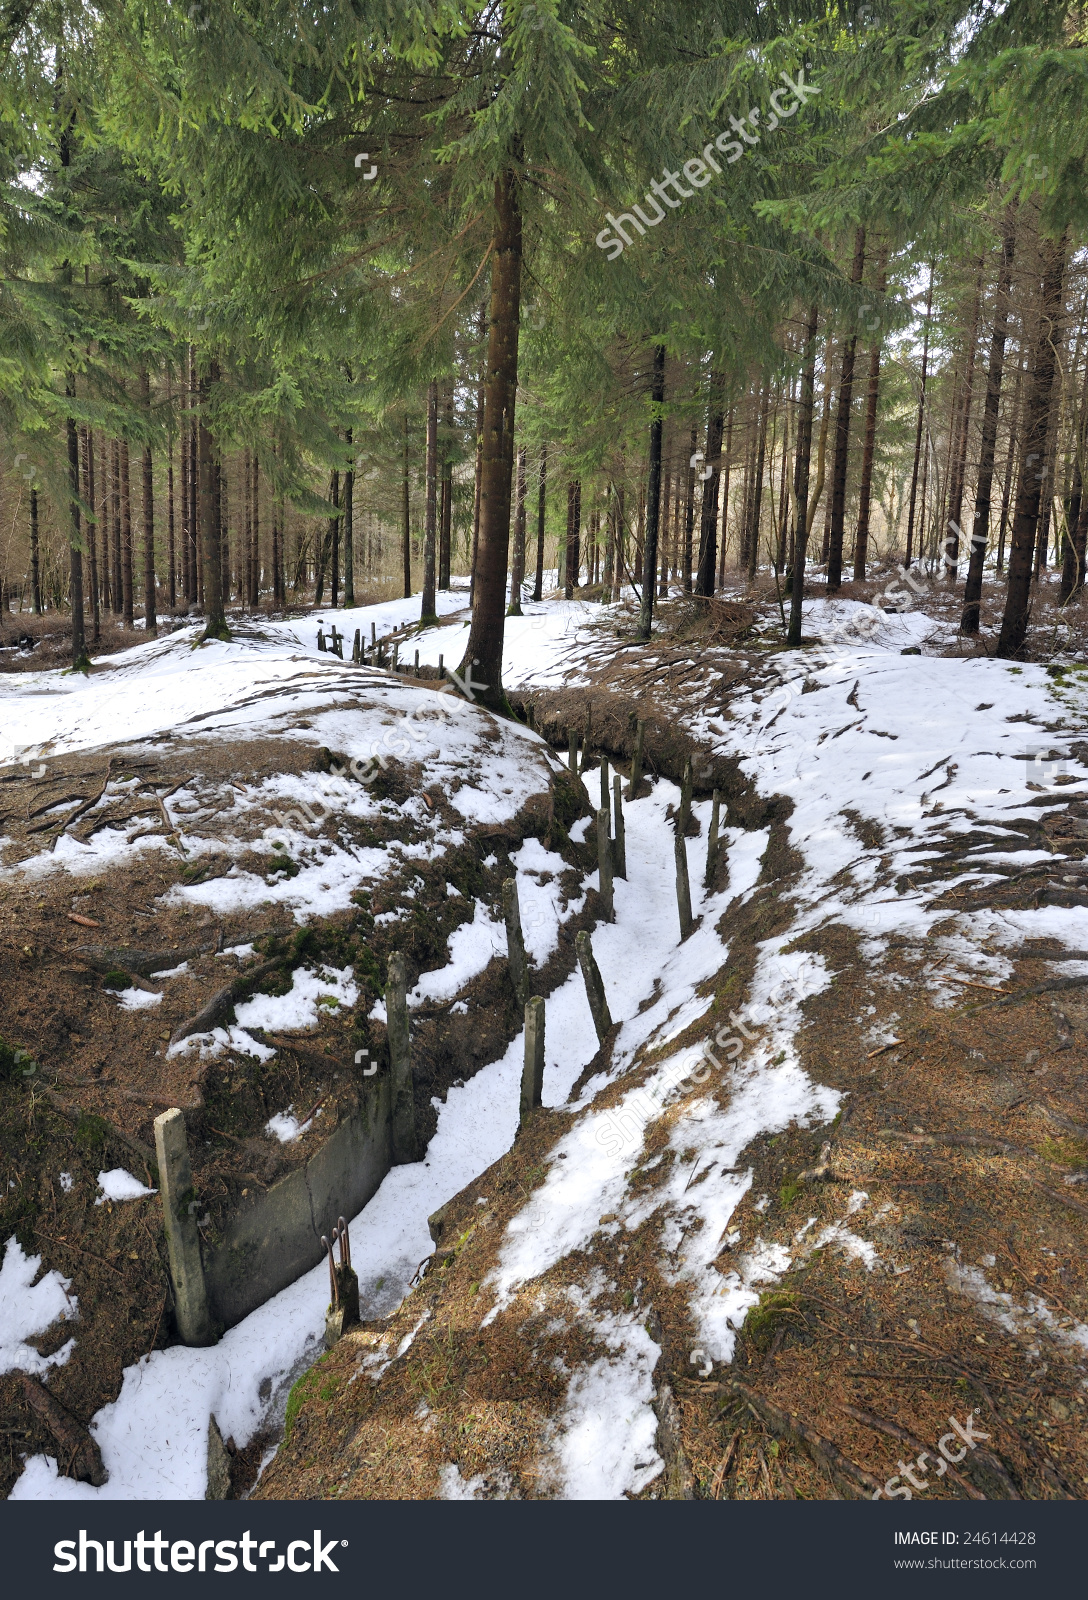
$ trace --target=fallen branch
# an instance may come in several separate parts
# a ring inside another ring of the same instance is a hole
[[[920,1454],[931,1454],[919,1440],[897,1425],[845,1403],[840,1403],[840,1408],[847,1414],[874,1430],[885,1433],[901,1441]],[[947,1476],[959,1485],[970,1498],[977,1500],[984,1500],[988,1498],[967,1481],[956,1469],[954,1465],[945,1461],[945,1469]]]
[[[837,1487],[845,1486],[849,1492],[862,1498],[873,1498],[883,1487],[873,1476],[846,1457],[831,1440],[827,1439],[797,1414],[782,1409],[739,1380],[731,1379],[716,1386],[720,1392],[738,1394],[777,1436],[789,1438],[802,1445],[816,1464]]]
[[[99,1488],[108,1480],[98,1446],[88,1431],[40,1382],[25,1372],[19,1373],[26,1401],[53,1436],[65,1458],[63,1470],[66,1475]]]
[[[170,1037],[169,1048],[173,1047],[192,1034],[211,1031],[227,1014],[236,1000],[245,997],[261,978],[276,970],[282,969],[288,959],[285,955],[262,963],[249,971],[240,975],[213,995],[197,1013],[178,1025]]]
[[[1088,1220],[1088,1207],[1070,1196],[1052,1188],[1036,1179],[1028,1179],[1034,1186],[1050,1198],[1076,1212]]]

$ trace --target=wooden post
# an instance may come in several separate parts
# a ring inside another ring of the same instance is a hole
[[[614,922],[612,842],[610,836],[608,809],[602,808],[597,811],[597,837],[599,876],[599,892],[602,914],[607,922]]]
[[[626,879],[625,828],[622,805],[621,779],[618,773],[613,775],[613,807],[615,822],[614,855],[614,875]]]
[[[642,776],[642,766],[643,758],[645,722],[640,719],[637,723],[636,746],[632,763],[626,798],[629,802],[634,799]]]
[[[406,1164],[418,1160],[406,984],[405,962],[402,953],[394,951],[389,960],[386,996],[387,1024],[391,1069],[392,1107],[392,1147],[394,1164]]]
[[[418,677],[419,669],[419,652],[416,648],[414,655],[414,676]]]
[[[602,756],[600,775],[601,796],[600,803],[600,808],[608,812],[610,807],[609,783],[608,778],[608,761]]]
[[[708,837],[706,868],[704,883],[709,890],[712,886],[716,868],[719,838],[720,818],[720,790],[713,790],[712,813]]]
[[[169,1270],[178,1332],[183,1342],[191,1346],[207,1346],[215,1342],[208,1307],[198,1231],[194,1213],[196,1207],[183,1111],[174,1107],[154,1119],[154,1132],[160,1191],[163,1208]]]
[[[528,1000],[524,1008],[525,1026],[524,1061],[521,1088],[519,1132],[531,1111],[542,1104],[542,1091],[545,1060],[545,1000],[537,996]]]
[[[569,758],[568,762],[570,771],[573,776],[578,776],[578,750],[576,734],[572,728],[568,728]]]
[[[576,950],[584,981],[589,1005],[599,1043],[603,1042],[613,1025],[602,979],[593,954],[589,933],[583,930],[576,935]]]
[[[398,659],[399,653],[399,642],[394,642],[392,649],[391,671],[396,674],[399,670],[399,663]]]
[[[516,878],[503,882],[502,893],[507,938],[508,964],[511,980],[520,1006],[525,1007],[528,1002],[528,972],[521,923]]]
[[[361,639],[361,630],[357,628],[354,635],[352,658],[353,663],[358,664],[362,664],[363,659]]]
[[[685,762],[682,779],[680,807],[678,822],[678,833],[682,836],[686,836],[688,825],[690,821],[693,783],[692,761],[690,755]]]
[[[674,840],[674,845],[676,876],[676,890],[680,927],[681,943],[688,937],[693,927],[686,847],[683,835],[677,831]]]

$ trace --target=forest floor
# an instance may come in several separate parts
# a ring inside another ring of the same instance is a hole
[[[444,748],[400,753],[381,776],[389,791],[342,800],[322,833],[267,829],[269,795],[294,803],[320,781],[321,752],[354,754],[433,688],[317,656],[307,624],[260,624],[181,663],[182,635],[134,649],[75,702],[54,674],[0,690],[8,739],[44,752],[61,838],[52,849],[29,830],[52,811],[20,802],[37,769],[20,758],[2,840],[9,912],[0,1034],[36,1057],[39,1077],[2,1088],[5,1151],[29,1132],[0,1207],[0,1367],[8,1364],[9,1481],[16,1496],[202,1496],[210,1414],[234,1451],[234,1492],[270,1497],[815,1497],[868,1495],[1086,1497],[1088,1098],[1084,1074],[1088,971],[1088,683],[1073,615],[1050,666],[1001,662],[956,635],[954,599],[930,592],[896,615],[880,582],[808,605],[803,651],[785,652],[774,590],[736,591],[699,616],[682,599],[664,606],[652,645],[634,646],[629,609],[551,599],[508,621],[504,684],[536,735],[466,706]],[[146,1143],[157,1094],[190,1106],[193,1126],[215,1122],[198,1188],[271,1182],[299,1153],[263,1131],[271,1109],[299,1118],[332,1086],[320,1056],[384,1033],[375,974],[409,927],[415,938],[417,1099],[434,1132],[424,1162],[395,1169],[350,1227],[365,1322],[319,1360],[325,1284],[319,1267],[204,1352],[178,1347],[164,1327],[160,1227],[151,1197],[93,1205],[108,1159],[150,1181],[130,1140]],[[503,971],[495,900],[515,872],[549,1030],[544,1106],[516,1133],[522,1037]],[[261,942],[308,930],[289,995],[258,992],[192,1050],[160,1040]],[[627,772],[642,719],[646,776],[625,810],[628,861],[612,924],[601,922],[587,810],[600,803],[600,762]],[[100,1489],[74,1480],[21,1398],[22,1378],[66,1350],[47,1381],[98,1442],[109,1479]],[[189,972],[110,994],[84,945],[136,945],[140,910],[154,917],[156,950],[184,953]],[[569,940],[590,926],[615,1025],[599,1050]],[[695,928],[681,941],[673,889],[675,820],[688,758],[696,786],[686,840]],[[414,637],[423,667],[460,659],[464,620]],[[585,748],[584,794],[574,794],[540,734],[565,752],[570,729]],[[83,768],[108,780],[101,799],[65,831]],[[712,788],[725,798],[719,863],[703,882]],[[449,814],[458,781],[492,798],[470,817]],[[191,809],[172,844],[158,799]],[[141,834],[140,795],[158,832]],[[297,871],[275,867],[276,839]]]

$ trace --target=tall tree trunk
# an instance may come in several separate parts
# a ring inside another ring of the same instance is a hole
[[[112,442],[111,474],[112,492],[111,502],[112,540],[112,610],[115,616],[121,615],[123,610],[122,585],[121,485],[120,442],[115,438]]]
[[[564,564],[564,598],[571,599],[580,577],[580,540],[581,526],[580,481],[573,478],[568,484],[567,537]]]
[[[815,396],[816,337],[818,318],[818,303],[813,303],[809,309],[805,333],[805,363],[802,369],[797,426],[797,436],[795,460],[793,558],[791,577],[791,608],[787,642],[789,647],[797,648],[801,645],[804,580],[809,532],[815,512],[815,503],[809,511],[809,483]]]
[[[1016,463],[1024,377],[1027,356],[1022,336],[1017,370],[1003,482],[1001,512],[996,565],[997,574],[1001,574],[1004,568],[1005,545],[1014,471]]]
[[[932,308],[933,280],[933,269],[931,265],[927,293],[920,378],[919,400],[909,505],[905,559],[905,567],[909,569],[912,563],[917,493],[921,460],[926,401],[929,344]]]
[[[728,418],[726,439],[724,450],[724,462],[721,475],[722,508],[720,521],[721,531],[717,581],[719,591],[724,587],[726,559],[728,516],[731,473],[732,443],[735,415],[735,408],[731,408]]]
[[[506,706],[501,680],[507,569],[510,530],[522,251],[522,226],[516,174],[508,167],[497,178],[494,195],[495,224],[492,257],[490,322],[481,465],[480,530],[470,634],[461,668],[462,676],[478,666],[477,682],[482,680],[481,700],[499,709]]]
[[[402,558],[404,599],[411,598],[411,554],[410,529],[409,441],[409,420],[406,412],[403,421],[403,433],[404,437],[402,471]]]
[[[104,433],[101,438],[99,462],[100,495],[98,508],[100,537],[100,606],[102,610],[111,610],[110,565],[110,498],[109,445]]]
[[[255,449],[252,456],[251,505],[253,566],[251,594],[251,605],[255,608],[260,605],[260,580],[261,576],[260,557],[259,477],[259,462],[258,453]]]
[[[248,447],[243,450],[242,467],[242,518],[243,564],[244,570],[242,596],[247,607],[252,607],[252,592],[255,562],[253,544],[251,477],[251,457]]]
[[[719,483],[724,425],[724,376],[720,369],[711,369],[709,381],[705,467],[712,475],[704,481],[701,510],[699,556],[694,592],[697,597],[708,598],[713,597],[717,565],[717,531]]]
[[[470,566],[470,607],[474,606],[480,525],[483,463],[483,439],[488,367],[487,363],[488,303],[481,304],[478,334],[481,346],[481,368],[477,391],[474,469],[474,503]]]
[[[131,500],[130,463],[128,440],[122,436],[121,445],[121,511],[122,523],[121,566],[123,625],[130,630],[134,624],[133,601],[133,552]]]
[[[97,552],[98,548],[93,430],[83,427],[81,431],[83,450],[83,483],[84,499],[89,511],[87,540],[89,561],[89,579],[93,626],[92,631],[92,642],[97,644],[100,639],[100,612]]]
[[[1044,266],[1041,307],[1024,412],[1023,443],[1012,530],[1007,597],[997,651],[999,657],[1008,658],[1015,655],[1023,645],[1027,631],[1033,555],[1043,479],[1037,463],[1045,463],[1056,368],[1055,348],[1059,337],[1062,315],[1066,241],[1064,233],[1059,241],[1044,241],[1043,252]]]
[[[426,440],[424,565],[421,610],[421,620],[428,623],[437,620],[435,594],[436,580],[437,532],[438,421],[438,382],[433,378],[428,387]]]
[[[90,665],[85,643],[82,544],[79,498],[80,494],[78,437],[76,424],[70,412],[66,419],[69,500],[70,592],[72,619],[72,652],[73,668],[86,673]],[[68,398],[75,398],[75,374],[68,374],[65,392]]]
[[[331,493],[330,497],[338,512],[329,522],[329,537],[331,561],[330,570],[331,606],[335,609],[339,602],[340,558],[340,474],[338,469],[334,469],[332,474]]]
[[[758,440],[751,506],[751,524],[748,542],[748,569],[747,574],[749,583],[754,582],[758,568],[760,526],[771,386],[769,379],[763,387],[758,428]]]
[[[168,599],[171,612],[175,611],[177,598],[176,587],[176,541],[174,485],[173,442],[171,438],[168,450],[167,480],[168,544],[168,564],[169,578]]]
[[[513,549],[508,616],[522,616],[521,592],[524,575],[526,535],[526,450],[520,449],[517,453],[516,492]]]
[[[442,451],[440,520],[439,529],[438,585],[440,590],[449,590],[451,586],[451,541],[453,484],[454,392],[452,379],[447,386],[445,404],[445,435]]]
[[[969,335],[965,351],[964,373],[958,427],[955,431],[955,444],[950,454],[947,507],[945,521],[945,572],[949,582],[954,582],[958,574],[962,505],[966,476],[966,467],[970,430],[971,409],[974,391],[974,379],[985,260],[980,259]]]
[[[636,636],[640,641],[649,641],[651,633],[657,565],[660,522],[664,386],[666,348],[659,344],[654,347],[651,382],[651,414],[645,534],[640,615]]]
[[[693,458],[696,456],[698,447],[698,424],[692,424],[690,438],[689,462],[687,472],[683,550],[683,588],[686,595],[692,595],[693,577],[693,549],[696,469]]]
[[[35,615],[40,615],[42,610],[40,575],[38,510],[38,500],[36,488],[31,487],[30,492],[30,536],[31,558],[32,608]]]
[[[211,362],[207,377],[200,379],[199,391],[201,415],[197,425],[197,472],[198,518],[202,556],[205,626],[202,640],[229,638],[225,616],[222,585],[219,501],[216,468],[216,447],[204,419],[204,409],[207,404],[212,384],[218,382],[219,372],[217,364]]]
[[[856,329],[846,341],[843,351],[836,420],[835,448],[832,477],[831,511],[828,544],[827,589],[830,594],[841,587],[847,472],[853,384],[857,337]],[[858,228],[855,237],[855,247],[850,280],[854,285],[861,282],[864,268],[866,235],[864,228]]]
[[[345,429],[345,439],[351,451],[349,466],[345,472],[342,509],[343,515],[343,595],[345,607],[355,607],[354,569],[355,565],[354,530],[354,444],[352,427]]]
[[[882,341],[878,335],[870,350],[867,391],[867,403],[859,496],[859,509],[854,552],[853,577],[856,581],[865,579],[869,536],[870,511],[879,391],[879,381]],[[883,246],[879,252],[876,287],[879,294],[884,295],[887,276],[887,247]]]
[[[547,472],[547,447],[545,442],[541,447],[538,488],[536,567],[533,600],[538,603],[542,600],[544,561]]]
[[[1002,235],[1002,252],[995,297],[994,323],[992,331],[982,423],[979,467],[977,478],[969,560],[960,630],[963,635],[978,634],[984,567],[988,540],[998,421],[1006,345],[1009,329],[1009,300],[1015,244],[1015,217],[1011,206],[1005,213]]]
[[[146,637],[154,637],[157,633],[154,549],[154,517],[153,462],[151,447],[147,444],[142,453],[143,543],[144,613]],[[140,394],[145,417],[149,418],[150,408],[150,384],[147,369],[142,369],[140,377]]]
[[[1066,521],[1064,533],[1060,601],[1063,605],[1078,594],[1083,586],[1085,575],[1085,550],[1083,542],[1078,543],[1078,537],[1082,532],[1082,509],[1084,505],[1084,455],[1088,429],[1088,363],[1086,361],[1079,409],[1072,432],[1073,459],[1071,492],[1066,508]]]

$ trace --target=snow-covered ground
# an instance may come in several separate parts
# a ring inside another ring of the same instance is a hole
[[[751,1181],[740,1155],[756,1135],[833,1117],[839,1097],[804,1073],[794,1049],[802,999],[830,981],[819,960],[788,953],[796,936],[834,919],[861,932],[877,965],[894,933],[927,934],[936,956],[919,977],[939,1000],[957,974],[999,983],[1010,967],[1001,951],[1034,936],[1088,948],[1088,910],[1050,906],[1035,911],[958,913],[930,904],[952,880],[925,881],[926,864],[968,830],[993,840],[963,861],[963,880],[985,885],[995,862],[1030,862],[1003,824],[1034,801],[1086,793],[1088,770],[1070,748],[1084,728],[1088,677],[1054,681],[1043,668],[984,659],[900,654],[934,637],[934,626],[919,612],[896,616],[857,607],[876,621],[864,644],[841,643],[833,661],[795,652],[721,712],[675,709],[708,748],[738,758],[760,794],[791,797],[790,839],[805,863],[789,931],[763,944],[747,1006],[763,1029],[731,1070],[732,1092],[723,1108],[711,1092],[687,1104],[669,1134],[674,1149],[695,1151],[713,1179],[696,1185],[680,1162],[649,1202],[630,1198],[626,1182],[641,1150],[641,1131],[700,1059],[666,1050],[712,1003],[698,988],[722,969],[729,950],[714,928],[728,907],[753,893],[768,834],[728,829],[729,889],[703,896],[700,839],[688,843],[697,930],[680,945],[666,809],[679,795],[666,780],[626,809],[628,879],[616,881],[616,922],[597,928],[593,943],[619,1032],[609,1067],[582,1089],[572,1126],[552,1153],[547,1177],[509,1227],[489,1289],[495,1313],[555,1262],[586,1245],[608,1214],[613,1231],[639,1226],[649,1206],[663,1214],[675,1281],[684,1284],[704,1355],[727,1361],[745,1311],[796,1256],[829,1241],[827,1231],[720,1272],[715,1247]],[[389,714],[408,712],[416,692],[316,652],[316,619],[246,628],[233,643],[191,650],[193,629],[112,657],[86,681],[45,674],[0,679],[0,726],[16,757],[90,748],[117,736],[142,737],[198,720],[201,728],[250,728],[290,698],[295,709],[321,705],[313,740],[353,752],[374,734],[347,727],[348,712],[327,709],[348,674],[372,687]],[[51,1457],[29,1460],[12,1498],[202,1498],[209,1415],[242,1446],[284,1403],[288,1387],[320,1349],[327,1281],[323,1264],[232,1329],[213,1350],[159,1350],[126,1371],[121,1394],[91,1424],[110,1478],[101,1490],[61,1477]],[[393,1310],[431,1246],[426,1217],[507,1151],[516,1133],[522,1037],[500,1059],[448,1094],[424,1162],[394,1169],[350,1227],[367,1315]],[[653,1445],[653,1342],[636,1318],[594,1311],[592,1283],[577,1308],[610,1352],[573,1376],[556,1430],[551,1468],[557,1494],[608,1498],[639,1490],[662,1467]],[[504,683],[519,689],[578,684],[602,650],[601,607],[550,599],[507,622]],[[63,1315],[76,1317],[56,1272],[31,1287],[35,1268],[9,1240],[0,1279],[0,1353],[9,1364],[40,1373],[45,1363],[23,1341]],[[548,999],[545,1105],[562,1106],[598,1046],[577,971]],[[412,1003],[448,999],[501,948],[501,929],[480,905],[450,940],[449,966],[421,978]],[[556,942],[555,861],[532,839],[517,858],[523,921],[531,954],[544,961]],[[475,750],[492,777],[474,780],[473,817],[512,806],[503,751]],[[422,663],[456,665],[467,637],[467,618],[416,637]],[[304,1023],[318,991],[240,1006],[238,1024],[285,1025],[268,1006],[287,1005],[292,1025]],[[335,614],[344,633],[402,625],[417,600]],[[594,1100],[651,1045],[657,1052],[653,1074],[606,1112]],[[852,616],[850,601],[809,603],[805,633],[830,635]],[[301,918],[339,903],[294,879],[283,887]],[[246,894],[246,884],[227,878],[183,892],[211,906]],[[836,1239],[871,1266],[852,1225],[865,1196],[846,1200]],[[473,1487],[447,1474],[454,1497],[471,1497]],[[878,829],[879,843],[863,843],[858,819]],[[439,597],[451,612],[465,603],[462,595]],[[600,787],[594,770],[585,777],[593,803]],[[696,803],[705,841],[709,804]]]

